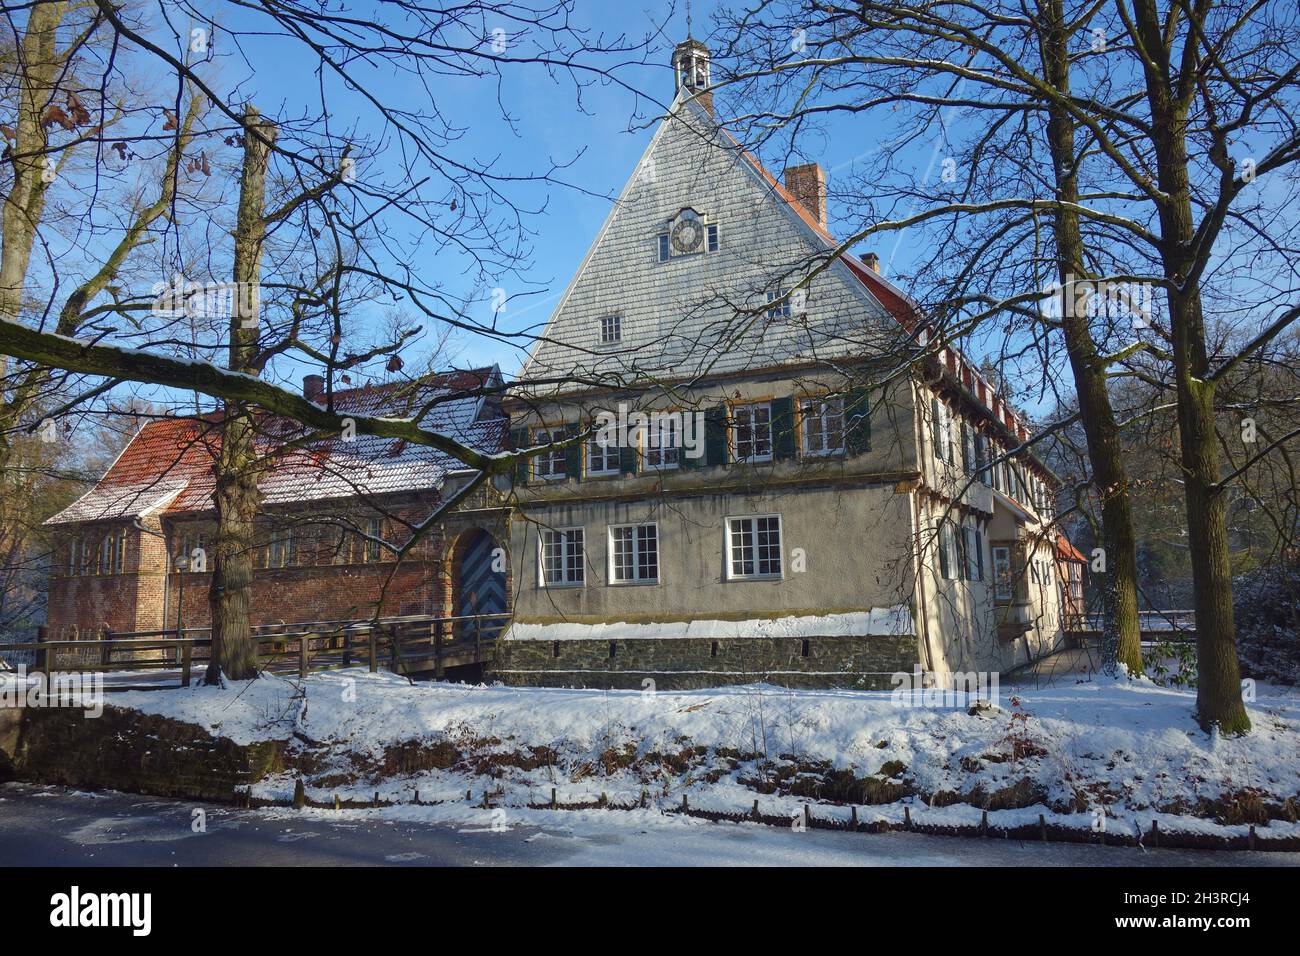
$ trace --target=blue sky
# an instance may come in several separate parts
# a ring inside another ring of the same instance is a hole
[[[659,111],[655,105],[612,83],[595,84],[583,90],[580,110],[571,83],[551,80],[539,67],[508,68],[499,95],[514,119],[513,127],[502,119],[494,80],[448,77],[435,89],[436,106],[466,131],[454,148],[457,156],[479,159],[500,156],[507,168],[522,172],[578,157],[561,176],[582,189],[535,185],[516,191],[520,204],[546,209],[528,223],[537,234],[532,243],[529,296],[509,302],[498,322],[512,330],[539,333],[589,247],[618,194],[650,140]],[[622,33],[635,40],[653,33],[651,63],[621,69],[618,76],[630,87],[670,101],[674,79],[668,63],[672,47],[687,35],[683,5],[579,2],[575,11],[575,24],[611,36]],[[283,97],[287,107],[300,94],[306,102],[314,93],[314,58],[299,50],[286,57],[287,40],[268,41],[245,88],[260,98]],[[452,345],[456,365],[499,363],[507,375],[519,370],[525,349],[462,333]],[[860,128],[850,136],[818,138],[828,151],[816,157],[832,176],[847,173],[854,156],[875,146],[862,140]],[[453,290],[463,264],[451,257],[433,255],[411,262],[422,275],[445,275]],[[374,75],[375,90],[395,97],[410,96],[413,88],[398,78]],[[693,3],[694,35],[706,35],[713,2]],[[485,289],[470,312],[485,322],[492,316]],[[332,95],[335,104],[354,105],[362,117],[368,108],[357,99]],[[344,127],[354,119],[338,109],[332,119]],[[515,295],[517,283],[502,279],[508,294]],[[886,261],[893,241],[882,247]],[[238,64],[231,64],[232,75],[239,75]],[[667,17],[666,29],[655,32]],[[468,281],[459,290],[468,293]]]

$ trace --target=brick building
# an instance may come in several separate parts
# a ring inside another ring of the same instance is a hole
[[[506,514],[490,488],[426,534],[397,562],[397,550],[457,486],[469,477],[459,463],[430,448],[365,435],[301,443],[297,426],[270,417],[259,420],[258,450],[263,462],[258,484],[261,497],[251,609],[254,625],[406,615],[506,611],[509,591],[507,575],[491,573],[491,554],[505,538]],[[214,413],[194,418],[163,418],[144,425],[93,489],[47,522],[63,532],[50,590],[48,629],[55,639],[104,631],[144,631],[209,624],[207,550],[214,531],[213,468],[220,445],[219,415]],[[362,387],[334,393],[334,408],[342,414],[405,415],[428,405],[422,423],[482,449],[500,449],[507,429],[496,398],[480,392],[500,386],[498,369],[444,373],[423,381]],[[323,403],[320,377],[307,376],[303,393]]]

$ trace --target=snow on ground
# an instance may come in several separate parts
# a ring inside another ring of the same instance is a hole
[[[1023,691],[986,714],[971,714],[963,694],[938,707],[922,694],[788,689],[764,685],[662,693],[408,683],[403,677],[355,669],[315,675],[302,682],[269,677],[228,687],[112,694],[109,703],[189,721],[243,744],[261,739],[288,739],[291,770],[255,786],[254,795],[286,800],[299,776],[314,800],[389,800],[400,803],[444,801],[465,809],[467,789],[509,812],[550,801],[552,787],[559,803],[610,802],[676,808],[686,796],[692,809],[747,813],[758,798],[763,815],[792,818],[813,802],[817,819],[848,819],[853,804],[860,820],[901,822],[905,802],[917,824],[976,826],[986,805],[994,826],[1036,825],[1040,812],[1053,824],[1088,829],[1104,814],[1106,830],[1131,834],[1159,819],[1161,829],[1245,834],[1248,822],[1268,821],[1268,836],[1300,836],[1294,816],[1300,801],[1300,697],[1291,689],[1262,688],[1250,710],[1254,731],[1244,738],[1220,738],[1200,732],[1192,717],[1194,694],[1141,681],[1097,682]]]

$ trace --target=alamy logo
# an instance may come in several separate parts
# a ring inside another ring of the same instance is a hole
[[[68,893],[56,893],[51,898],[50,925],[57,928],[102,927],[129,927],[136,937],[148,936],[151,931],[151,893],[82,893],[75,884]]]
[[[0,708],[81,708],[87,718],[96,718],[102,715],[104,707],[104,682],[102,673],[64,672],[39,672],[29,675],[25,664],[19,664],[16,670],[15,679],[0,685]]]
[[[151,290],[153,298],[152,312],[161,316],[185,316],[191,318],[212,318],[239,317],[243,328],[252,328],[257,325],[260,308],[260,286],[254,283],[228,282],[194,282],[177,273],[170,285],[164,282],[156,283]]]
[[[703,412],[662,411],[645,412],[629,411],[625,403],[620,403],[617,412],[601,411],[596,416],[595,442],[602,448],[680,449],[687,459],[697,459],[704,455],[705,417]]]

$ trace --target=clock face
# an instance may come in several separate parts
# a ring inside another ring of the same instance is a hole
[[[685,218],[674,226],[672,233],[672,242],[675,251],[680,254],[692,253],[699,250],[703,240],[703,229],[699,221],[693,218]]]

